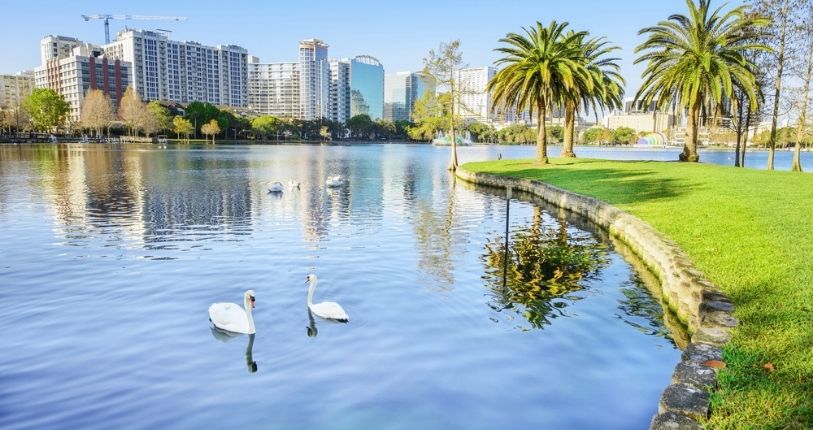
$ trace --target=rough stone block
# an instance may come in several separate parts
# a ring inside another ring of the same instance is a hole
[[[713,313],[704,313],[702,316],[702,323],[704,326],[719,327],[723,327],[732,328],[738,326],[738,320],[734,317],[727,313],[719,312]]]
[[[734,305],[727,301],[713,300],[704,300],[701,306],[701,311],[710,313],[715,312],[724,312],[731,313],[735,310]]]
[[[702,430],[703,428],[698,422],[688,417],[671,412],[667,412],[661,414],[655,415],[650,425],[650,430]]]
[[[681,361],[676,367],[672,377],[672,384],[685,384],[701,390],[709,388],[715,388],[717,384],[716,371],[700,362],[688,361]]]
[[[721,348],[705,343],[690,343],[685,349],[682,354],[682,361],[690,361],[698,363],[702,363],[711,360],[716,360],[721,361],[723,357]]]
[[[662,394],[659,406],[659,413],[673,412],[696,420],[700,420],[706,418],[709,412],[710,402],[709,394],[704,391],[685,384],[674,384],[667,387]]]
[[[692,341],[695,342],[707,343],[719,346],[726,344],[730,340],[731,336],[730,332],[727,328],[719,327],[702,327],[696,331],[692,337]]]

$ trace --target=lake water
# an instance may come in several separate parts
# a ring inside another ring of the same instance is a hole
[[[626,429],[647,427],[680,353],[668,336],[658,302],[647,293],[638,274],[598,232],[545,207],[514,199],[510,209],[512,255],[535,255],[534,243],[558,243],[584,253],[585,272],[555,294],[540,292],[538,280],[523,278],[539,259],[516,265],[503,287],[501,264],[506,214],[505,199],[499,190],[476,189],[453,179],[445,169],[449,149],[422,145],[295,146],[171,146],[163,150],[150,146],[60,145],[0,146],[0,323],[4,328],[0,366],[0,428],[145,428],[408,429],[583,428]],[[215,301],[241,302],[244,290],[256,291],[256,332],[249,356],[247,336],[225,340],[211,330],[206,308]],[[348,325],[309,319],[304,280],[308,272],[320,275],[315,299],[340,302],[351,316]],[[462,160],[495,159],[497,154],[521,155],[533,148],[461,148]],[[268,181],[300,180],[302,187],[274,197],[265,191]],[[332,191],[322,185],[331,174],[345,175],[349,185]]]

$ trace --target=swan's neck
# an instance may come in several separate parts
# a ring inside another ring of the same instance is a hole
[[[313,293],[314,293],[317,282],[316,280],[311,280],[308,292],[307,302],[308,306],[312,305],[312,301]]]
[[[244,301],[244,306],[247,318],[249,329],[249,334],[255,334],[255,327],[252,315],[252,304],[250,298],[246,297]]]

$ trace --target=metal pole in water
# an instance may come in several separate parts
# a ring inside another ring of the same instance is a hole
[[[505,288],[507,285],[507,272],[508,268],[509,248],[509,236],[510,214],[510,201],[512,192],[512,188],[508,185],[506,196],[506,213],[505,236],[504,265],[503,276],[503,287]]]

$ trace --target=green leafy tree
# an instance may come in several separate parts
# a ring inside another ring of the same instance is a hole
[[[579,48],[578,40],[584,39],[586,32],[566,32],[568,24],[553,21],[546,27],[538,21],[534,27],[524,28],[524,34],[510,33],[499,41],[505,45],[495,50],[504,55],[495,63],[502,67],[488,83],[487,90],[492,92],[495,108],[511,109],[517,112],[529,111],[532,115],[536,111],[538,120],[536,161],[544,164],[548,163],[547,148],[548,134],[546,124],[547,115],[556,107],[561,107],[568,94],[574,92],[579,83],[591,82],[590,73],[582,60],[583,53]]]
[[[23,100],[22,105],[31,118],[35,130],[50,131],[63,125],[69,111],[70,107],[62,96],[52,89],[48,88],[37,88],[30,95]]]
[[[438,131],[449,129],[449,117],[444,114],[444,107],[451,105],[451,96],[447,93],[437,95],[431,92],[426,92],[416,100],[413,109],[413,118],[415,125],[409,128],[408,134],[411,139],[421,141],[427,141],[432,140]]]
[[[613,143],[622,144],[635,144],[638,138],[638,133],[634,129],[627,127],[619,127],[612,131],[612,139]]]
[[[608,143],[613,140],[613,132],[610,130],[603,127],[592,127],[584,132],[583,138],[584,144],[601,144]]]
[[[282,127],[282,123],[279,118],[271,115],[264,115],[251,119],[251,127],[254,132],[267,140],[270,136],[274,135],[278,138]]]
[[[472,136],[476,141],[481,142],[485,141],[485,140],[494,129],[490,125],[479,122],[471,122],[466,128],[467,130]]]
[[[720,105],[723,101],[732,98],[734,86],[743,88],[752,107],[758,104],[757,83],[754,71],[756,67],[747,54],[755,50],[769,50],[767,46],[752,42],[749,29],[767,25],[768,20],[749,16],[744,5],[724,12],[723,8],[711,9],[709,0],[686,0],[688,15],[675,14],[654,26],[641,29],[639,34],[648,36],[646,40],[636,48],[635,52],[642,54],[635,60],[636,64],[644,62],[648,65],[643,73],[644,81],[634,99],[648,105],[654,102],[659,110],[674,103],[687,111],[687,139],[679,160],[694,162],[700,161],[697,151],[699,116],[704,105]]]
[[[359,139],[369,139],[370,135],[375,130],[375,124],[372,120],[369,115],[361,114],[351,117],[346,124],[350,131],[351,137]]]
[[[176,134],[179,140],[181,135],[184,135],[188,143],[190,133],[191,134],[194,130],[194,127],[190,121],[180,116],[175,116],[172,121],[173,126],[173,130]]]
[[[153,117],[154,124],[158,131],[162,131],[169,130],[172,126],[172,119],[167,108],[162,105],[157,101],[150,101],[146,107],[147,109]]]
[[[191,102],[186,109],[186,118],[196,127],[195,134],[199,129],[202,133],[202,126],[211,122],[212,119],[218,119],[222,112],[215,106],[209,103],[201,102]],[[220,123],[218,123],[218,128],[220,129]]]

